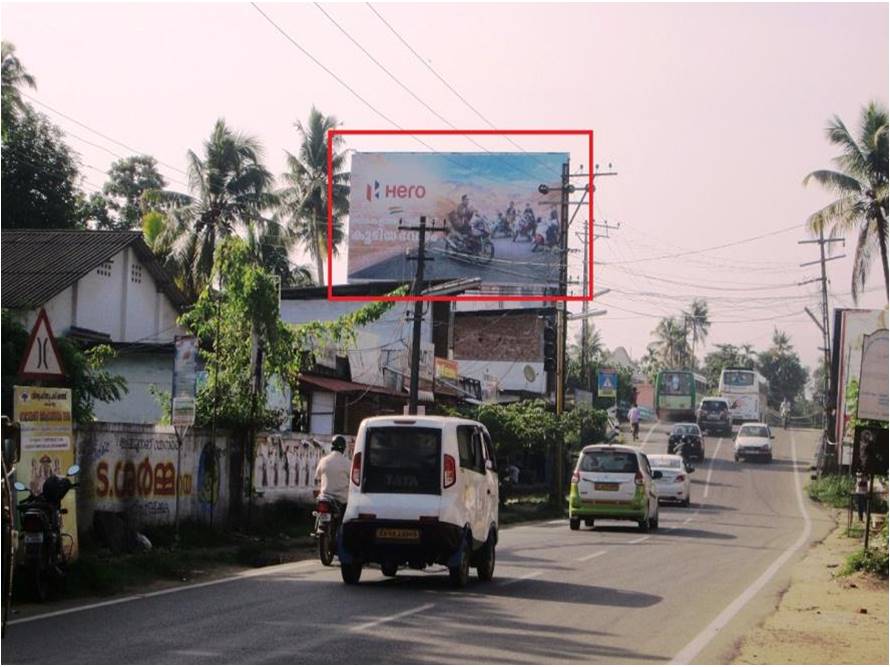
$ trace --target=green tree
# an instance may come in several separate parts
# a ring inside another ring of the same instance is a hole
[[[721,370],[726,367],[733,367],[755,369],[755,362],[753,355],[753,348],[749,345],[738,347],[732,344],[715,344],[715,350],[707,354],[704,359],[704,373],[710,387],[718,387]]]
[[[173,250],[181,267],[191,275],[186,281],[192,286],[191,296],[195,296],[207,284],[212,270],[215,250],[219,242],[246,228],[250,223],[263,219],[263,211],[274,205],[276,200],[270,191],[272,176],[262,163],[262,147],[255,138],[235,132],[221,118],[216,122],[210,137],[204,144],[204,153],[201,158],[191,150],[187,152],[189,193],[165,192],[163,197],[171,227],[167,235],[174,239]]]
[[[605,349],[600,332],[595,327],[590,326],[587,343],[587,365],[588,377],[585,378],[582,371],[583,343],[581,331],[575,337],[575,342],[567,348],[567,381],[569,386],[581,388],[589,390],[592,370],[598,366],[604,355]]]
[[[653,332],[655,339],[650,346],[650,353],[660,369],[669,368],[681,368],[688,357],[687,331],[682,320],[672,317],[666,317],[661,319]]]
[[[280,278],[282,288],[314,285],[311,269],[304,265],[297,265],[290,261],[289,252],[293,245],[293,240],[277,221],[259,221],[248,226],[247,241],[252,257],[261,265]]]
[[[297,242],[315,261],[318,284],[325,284],[324,269],[328,243],[328,188],[327,134],[329,130],[336,128],[338,122],[334,116],[325,116],[312,106],[307,127],[297,121],[296,127],[300,137],[300,145],[296,155],[287,152],[287,170],[281,177],[285,185],[279,192],[279,211]],[[343,239],[343,218],[348,211],[349,174],[342,171],[345,161],[345,151],[341,151],[342,138],[338,136],[333,139],[333,195],[332,199],[333,229],[332,245],[335,255]]]
[[[758,368],[760,372],[769,382],[769,405],[777,410],[783,399],[787,398],[791,401],[798,402],[803,401],[803,392],[808,380],[809,372],[801,363],[798,355],[794,350],[789,336],[776,328],[774,330],[771,347],[758,355]]]
[[[115,161],[111,166],[108,173],[108,179],[103,188],[103,193],[108,203],[108,208],[113,214],[108,222],[100,225],[100,228],[127,230],[139,227],[142,216],[150,210],[143,198],[144,193],[160,190],[166,187],[166,181],[158,170],[155,158],[147,155],[137,155]]]
[[[890,275],[888,271],[888,119],[886,107],[877,102],[871,102],[862,109],[858,137],[853,135],[838,116],[834,116],[826,129],[826,135],[830,143],[838,147],[841,152],[833,161],[837,169],[816,170],[808,174],[804,180],[804,185],[814,180],[838,198],[810,216],[807,221],[811,231],[817,234],[831,224],[831,234],[844,235],[858,228],[851,287],[852,297],[856,301],[867,280],[875,250],[879,251],[886,290],[890,288]]]
[[[710,328],[710,324],[707,301],[703,299],[694,299],[690,305],[688,312],[684,312],[685,325],[692,342],[691,349],[691,363],[686,363],[690,369],[694,369],[697,363],[695,355],[695,348],[696,344],[704,344]]]
[[[116,354],[109,346],[101,345],[88,349],[83,349],[76,343],[62,336],[57,341],[62,362],[68,380],[55,382],[53,386],[71,387],[72,393],[72,416],[75,424],[85,424],[94,420],[95,401],[110,402],[119,400],[127,391],[126,380],[121,376],[112,374],[104,368]],[[27,345],[29,334],[11,311],[3,309],[2,314],[2,409],[4,414],[13,415],[13,397],[12,390],[17,380],[18,368]]]
[[[27,108],[13,124],[6,126],[2,143],[0,177],[2,185],[3,207],[2,224],[4,228],[45,228],[68,229],[82,227],[82,200],[78,186],[79,177],[77,160],[74,152],[64,143],[61,131],[43,115]]]
[[[0,81],[0,107],[2,107],[2,136],[4,140],[10,127],[14,125],[19,115],[26,112],[30,108],[22,99],[20,89],[23,85],[36,90],[36,79],[28,73],[15,53],[15,45],[4,40],[0,46],[2,62]]]

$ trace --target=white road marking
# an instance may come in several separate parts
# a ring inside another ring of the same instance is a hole
[[[90,604],[45,613],[9,621],[6,625],[15,625],[89,610],[154,597],[246,579],[275,574],[279,572],[303,569],[314,564],[314,560],[304,560],[299,562],[248,570],[232,576],[214,580],[170,588],[143,594],[127,596]]]
[[[627,542],[627,544],[638,544],[649,539],[651,535],[646,535]]]
[[[435,603],[429,603],[393,615],[377,619],[357,626],[349,631],[354,632],[358,632],[370,629],[386,623],[392,622],[400,619],[404,617],[419,613],[427,610],[435,606]]]
[[[559,519],[557,520],[553,520],[546,522],[546,525],[561,525],[565,523],[567,521],[564,519]]]
[[[646,434],[640,446],[643,447],[647,444],[649,439],[659,422],[655,421],[649,429]]]
[[[535,577],[540,575],[545,572],[542,570],[536,570],[517,577],[515,577],[504,580],[497,581],[495,585],[504,586],[509,585],[515,583]]]
[[[705,486],[703,493],[703,498],[707,498],[709,491],[709,487],[713,470],[713,463],[716,458],[721,446],[723,442],[723,438],[722,437],[718,439],[717,446],[711,456],[706,479]]]
[[[694,517],[693,516],[689,516],[681,523],[686,524],[687,524],[691,522],[692,521]]]
[[[221,655],[219,652],[213,651],[192,650],[188,649],[181,650],[175,650],[171,651],[172,653],[189,656],[202,657],[215,657]]]
[[[585,562],[597,557],[598,557],[607,553],[607,551],[603,550],[575,559],[579,562]]]
[[[798,504],[804,524],[804,529],[795,543],[787,549],[749,586],[719,614],[716,618],[672,658],[671,664],[689,664],[771,579],[782,566],[809,540],[812,529],[812,524],[804,502],[799,471],[795,468],[794,481]],[[797,464],[796,444],[793,433],[791,436],[792,461]]]

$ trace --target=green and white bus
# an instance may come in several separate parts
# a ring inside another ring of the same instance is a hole
[[[655,396],[656,417],[660,420],[695,420],[698,401],[707,394],[707,383],[705,377],[688,370],[674,369],[660,371],[656,377]]]

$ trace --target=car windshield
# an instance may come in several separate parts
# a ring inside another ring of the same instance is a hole
[[[674,427],[673,434],[678,435],[698,435],[700,432],[698,426],[693,424],[681,424]]]
[[[671,456],[664,456],[652,455],[648,457],[652,468],[667,469],[681,469],[682,465],[682,458]]]
[[[703,410],[714,411],[724,410],[727,409],[727,405],[724,401],[711,400],[707,400],[702,402],[702,406],[701,406]]]
[[[661,375],[661,380],[660,389],[661,393],[668,395],[687,395],[691,393],[691,374],[684,372],[666,372]]]
[[[757,426],[750,425],[746,426],[742,426],[739,431],[739,437],[769,437],[769,432],[767,427],[763,426]]]
[[[440,464],[441,430],[433,428],[407,427],[383,427],[369,429],[366,439],[363,490],[368,493],[440,494]]]
[[[603,450],[597,450],[583,453],[580,463],[579,469],[584,472],[636,473],[638,468],[636,455],[630,452]]]
[[[751,371],[725,371],[724,374],[723,381],[725,385],[734,386],[752,386],[754,383],[754,373]]]

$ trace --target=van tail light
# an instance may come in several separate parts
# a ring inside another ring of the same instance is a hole
[[[361,472],[362,456],[361,452],[356,452],[353,457],[351,473],[351,481],[354,486],[361,487]]]
[[[634,481],[635,485],[640,486],[644,485],[644,479],[642,473],[638,470],[635,475]]]
[[[448,488],[454,485],[456,481],[456,466],[454,457],[446,454],[444,457],[443,484],[443,488]]]
[[[681,474],[679,475],[677,475],[675,479],[675,482],[681,482],[685,481],[686,478],[685,475]]]
[[[325,500],[317,502],[317,511],[320,513],[331,513],[331,510],[329,502]]]
[[[576,484],[581,481],[580,480],[580,475],[579,471],[574,471],[571,478],[571,482]]]

